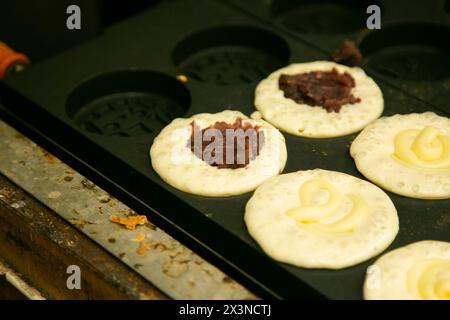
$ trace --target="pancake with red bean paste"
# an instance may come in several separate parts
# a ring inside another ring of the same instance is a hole
[[[217,197],[237,195],[252,191],[264,181],[282,172],[287,159],[287,153],[284,137],[278,130],[265,121],[260,119],[254,120],[237,111],[226,110],[215,114],[205,113],[195,115],[189,118],[177,118],[165,127],[155,139],[150,150],[151,163],[157,174],[168,184],[177,189],[197,195]]]
[[[367,76],[362,69],[355,67],[349,67],[328,61],[313,62],[294,64],[278,70],[271,74],[258,85],[255,92],[255,106],[263,118],[281,130],[294,135],[315,138],[326,138],[342,136],[359,131],[376,119],[382,114],[384,107],[382,92],[373,79]]]

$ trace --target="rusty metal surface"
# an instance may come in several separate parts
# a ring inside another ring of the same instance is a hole
[[[122,261],[169,296],[176,299],[252,299],[257,298],[246,289],[164,232],[149,222],[132,230],[110,221],[110,216],[114,215],[124,217],[135,215],[133,211],[53,156],[19,133],[4,122],[0,121],[0,172],[54,211],[67,221]],[[27,204],[19,201],[10,205],[19,208]],[[0,190],[0,197],[4,196],[5,190]]]
[[[4,262],[0,260],[0,277],[4,276],[7,282],[9,283],[16,289],[25,297],[31,300],[45,300],[45,299],[40,292],[31,286],[22,279],[21,275],[16,272],[8,267]]]
[[[21,188],[0,174],[0,256],[13,269],[20,273],[22,277],[48,299],[91,299],[95,300],[138,299],[167,299],[167,297],[150,283],[113,256],[66,221]],[[79,290],[70,290],[67,285],[68,276],[67,268],[73,265],[79,266],[81,274]]]

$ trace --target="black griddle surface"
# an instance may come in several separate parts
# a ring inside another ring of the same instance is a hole
[[[139,15],[110,28],[100,37],[42,63],[0,85],[1,109],[2,117],[29,135],[137,211],[195,249],[263,297],[302,298],[360,299],[366,269],[375,259],[344,270],[307,270],[276,262],[265,255],[249,235],[243,222],[244,208],[251,194],[227,198],[211,198],[189,195],[170,187],[159,178],[150,166],[149,149],[157,133],[175,117],[186,117],[202,112],[217,112],[227,109],[237,109],[248,115],[253,112],[254,89],[259,81],[276,69],[290,63],[328,59],[329,53],[337,47],[326,40],[337,36],[305,34],[305,29],[289,30],[268,14],[263,1],[238,1],[174,0],[165,2]],[[432,201],[410,199],[389,193],[398,211],[401,231],[387,251],[412,242],[427,239],[450,241],[450,200]],[[356,134],[334,139],[306,139],[285,134],[288,152],[288,160],[284,173],[317,168],[340,171],[362,178],[349,154],[349,147]],[[362,66],[377,82],[382,89],[385,101],[384,115],[431,111],[448,117],[448,109],[398,85],[401,81],[380,76],[366,60]],[[366,31],[357,32],[351,27],[340,32],[339,39],[346,37],[364,38]],[[440,88],[450,81],[445,75],[443,80],[436,80],[435,95],[446,93]],[[174,79],[178,74],[188,74],[189,82],[184,85]],[[404,19],[400,12],[397,19]]]

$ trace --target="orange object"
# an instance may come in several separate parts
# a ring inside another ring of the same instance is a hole
[[[110,216],[110,221],[123,225],[128,229],[130,230],[134,230],[135,229],[137,225],[143,225],[148,222],[146,216],[140,215],[124,217],[120,217],[113,215],[114,216]]]
[[[5,43],[0,42],[0,78],[4,78],[7,76],[10,69],[15,66],[25,66],[31,63],[28,57],[21,53],[16,52],[9,47]]]

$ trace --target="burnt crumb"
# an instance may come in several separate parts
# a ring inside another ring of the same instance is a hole
[[[147,221],[147,223],[145,225],[150,229],[154,231],[158,230],[157,229],[157,227],[153,224],[151,222]]]
[[[155,250],[159,252],[163,252],[165,251],[172,250],[173,248],[163,243],[150,240],[152,241],[146,242],[140,242],[140,243],[136,251],[138,255],[144,255],[147,251],[151,250]]]
[[[113,243],[117,242],[116,241],[116,239],[114,238],[110,238],[109,237],[108,242]]]
[[[43,155],[45,159],[46,159],[48,163],[53,164],[55,164],[57,162],[57,158],[55,157],[47,151],[45,150],[43,150]]]
[[[351,65],[355,65],[361,61],[362,59],[362,55],[358,48],[356,47],[355,43],[347,39],[342,42],[341,47],[331,56],[332,60],[338,63],[346,64]]]
[[[230,277],[226,276],[224,276],[222,280],[224,283],[232,283],[233,281]]]
[[[84,188],[88,189],[92,189],[96,186],[95,185],[94,183],[90,181],[85,178],[83,179],[82,179],[81,183]]]
[[[138,215],[134,210],[127,208],[129,209],[124,210],[126,211],[122,210],[120,211],[128,217],[136,216]]]
[[[6,198],[9,199],[16,193],[12,190],[7,188],[3,188],[1,189],[0,190],[0,195],[1,195]]]
[[[144,265],[140,264],[134,264],[134,268],[137,269],[138,269]]]
[[[154,249],[160,252],[162,252],[166,251],[170,249],[172,249],[162,243],[153,243],[152,246]]]
[[[118,254],[119,258],[122,259],[125,257],[126,253],[122,252]]]
[[[26,204],[23,200],[19,200],[19,201],[13,203],[9,206],[15,209],[19,209],[25,207],[26,205]]]
[[[66,176],[62,179],[67,182],[71,182],[73,180],[73,176]]]
[[[450,215],[446,215],[448,216],[442,216],[437,219],[435,223],[435,229],[439,229],[446,230],[450,225]]]
[[[136,251],[137,254],[140,255],[145,255],[147,251],[151,249],[152,248],[152,244],[151,243],[147,243],[141,242],[138,247]]]
[[[100,203],[107,203],[112,199],[107,195],[103,195],[98,198],[98,199]]]
[[[83,227],[87,224],[94,224],[93,222],[87,221],[83,219],[78,219],[74,218],[69,220],[72,224],[78,227],[80,228],[78,229],[83,229]]]
[[[360,98],[354,97],[351,91],[355,86],[354,78],[348,72],[340,73],[335,67],[330,71],[314,71],[290,75],[282,74],[279,79],[279,87],[284,93],[284,97],[292,100],[299,104],[306,104],[310,106],[321,106],[328,112],[339,112],[342,106],[348,104],[354,104],[360,102]]]
[[[201,270],[209,276],[211,276],[212,275],[210,270],[208,269],[203,269]]]

